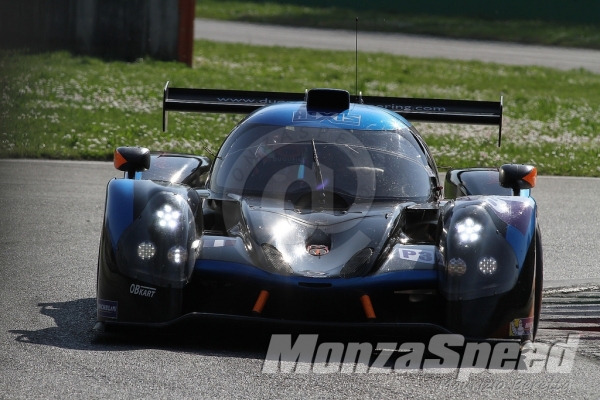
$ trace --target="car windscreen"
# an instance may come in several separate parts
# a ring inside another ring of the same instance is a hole
[[[408,130],[384,131],[344,130],[346,129],[242,124],[225,142],[216,160],[210,183],[210,190],[219,195],[233,194],[238,195],[283,196],[295,191],[326,191],[340,194],[350,201],[372,200],[427,199],[431,192],[431,171],[423,154]]]

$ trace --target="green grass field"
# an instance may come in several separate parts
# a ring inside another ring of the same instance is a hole
[[[482,40],[493,40],[546,45],[600,49],[600,23],[595,25],[584,25],[526,20],[503,21],[461,17],[448,17],[428,15],[415,15],[391,12],[354,10],[346,8],[324,7],[310,7],[259,1],[214,0],[197,0],[196,17],[273,24],[292,26],[300,26],[355,30],[355,18],[359,17],[360,30],[421,34],[457,38],[466,38]]]
[[[206,154],[204,146],[215,152],[223,139],[241,116],[235,115],[171,113],[168,133],[161,132],[161,110],[162,90],[167,79],[175,87],[194,87],[303,92],[305,88],[318,87],[344,88],[354,91],[354,53],[252,46],[198,41],[195,45],[194,69],[190,69],[181,64],[145,60],[134,63],[111,62],[59,52],[34,55],[0,51],[0,157],[32,157],[110,160],[114,147],[122,145],[143,145],[155,150],[168,150]],[[417,124],[440,166],[495,166],[508,162],[534,163],[542,174],[585,176],[600,176],[600,76],[583,70],[561,71],[536,67],[516,67],[484,63],[412,58],[378,54],[361,54],[359,89],[366,95],[379,95],[494,100],[503,95],[505,107],[503,145],[496,148],[497,130],[492,127],[432,124]]]

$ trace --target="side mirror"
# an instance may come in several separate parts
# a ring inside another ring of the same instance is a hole
[[[150,167],[150,152],[147,148],[139,147],[131,147],[127,146],[125,147],[119,147],[115,150],[113,160],[115,168],[121,171],[127,172],[127,179],[135,179],[135,173],[145,171]]]
[[[536,186],[537,171],[536,167],[530,165],[520,164],[503,164],[499,170],[499,179],[501,187],[511,188],[513,191],[513,195],[518,196],[521,189],[530,189]]]

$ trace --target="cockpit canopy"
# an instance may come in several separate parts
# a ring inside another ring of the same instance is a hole
[[[344,204],[379,201],[427,201],[431,197],[434,172],[428,163],[428,159],[407,126],[398,125],[395,129],[383,130],[363,130],[347,129],[334,126],[320,126],[276,125],[246,121],[237,127],[224,144],[215,161],[209,187],[215,196],[225,198],[234,195],[279,198],[295,202],[308,193],[322,192],[323,196],[334,194]]]

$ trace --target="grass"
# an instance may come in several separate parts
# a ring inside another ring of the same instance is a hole
[[[114,148],[121,145],[142,145],[152,149],[206,154],[205,146],[214,152],[241,115],[170,113],[169,132],[161,132],[161,111],[162,89],[168,79],[173,87],[194,87],[303,92],[306,87],[329,87],[354,89],[354,53],[252,46],[198,41],[195,45],[194,69],[190,69],[181,64],[144,60],[135,63],[107,62],[87,57],[78,57],[62,52],[33,55],[15,52],[0,52],[0,157],[20,157],[105,160],[111,158]],[[417,125],[441,166],[495,166],[508,162],[534,163],[541,174],[584,176],[600,176],[600,76],[583,70],[561,71],[538,67],[523,67],[474,62],[422,59],[371,53],[362,55],[359,89],[366,95],[377,95],[492,100],[504,96],[505,109],[502,148],[496,147],[497,129],[490,127],[422,123]]]
[[[325,7],[305,7],[297,5],[273,3],[261,1],[197,0],[196,17],[283,25],[355,30],[355,18],[359,17],[360,30],[432,35],[445,37],[503,41],[534,44],[600,49],[600,24],[586,25],[526,20],[515,20],[507,21],[462,17],[450,17],[427,15],[415,15],[391,12],[355,10],[347,8]]]

